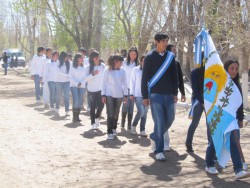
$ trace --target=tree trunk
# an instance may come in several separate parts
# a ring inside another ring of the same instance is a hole
[[[244,109],[249,109],[248,98],[248,87],[249,89],[248,82],[248,70],[249,56],[249,52],[246,47],[243,47],[242,50],[242,65],[241,63],[242,67],[242,85],[243,101]]]
[[[101,44],[102,28],[103,24],[102,15],[103,17],[102,10],[102,1],[104,0],[97,0],[99,1],[95,1],[95,22],[93,23],[95,23],[94,27],[95,25],[95,30],[93,38],[93,46],[99,53],[101,50]]]
[[[88,21],[88,30],[87,34],[88,32],[87,39],[87,44],[86,46],[87,50],[91,48],[91,43],[93,28],[93,20],[94,4],[95,0],[88,0],[90,1],[89,4],[90,2],[89,6]]]

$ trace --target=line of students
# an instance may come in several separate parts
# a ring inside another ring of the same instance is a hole
[[[74,57],[73,62],[70,61],[67,53],[63,51],[59,54],[59,52],[50,48],[39,47],[31,62],[31,77],[34,81],[35,87],[37,104],[41,104],[41,96],[43,96],[43,102],[46,109],[49,109],[54,112],[58,117],[61,98],[63,92],[65,109],[65,115],[69,116],[69,92],[71,91],[73,102],[72,106],[73,118],[73,122],[80,122],[79,115],[82,108],[84,95],[87,90],[88,98],[88,104],[90,109],[91,125],[91,129],[98,129],[100,124],[100,117],[105,103],[107,108],[107,115],[108,139],[113,139],[117,134],[116,129],[121,105],[123,100],[123,109],[122,122],[125,122],[124,117],[125,112],[128,112],[128,131],[131,127],[134,108],[134,101],[136,101],[138,112],[134,120],[131,132],[136,135],[136,126],[141,118],[140,133],[142,136],[146,136],[145,127],[148,108],[144,107],[142,101],[142,96],[140,87],[143,63],[145,55],[142,57],[140,66],[136,66],[138,61],[138,53],[136,48],[132,47],[129,52],[127,59],[124,60],[120,55],[110,55],[108,62],[108,68],[100,58],[99,52],[92,49],[89,58],[85,58],[86,51],[81,48],[78,53]],[[130,79],[132,72],[134,72],[132,81]],[[124,127],[124,123],[121,123],[122,127]],[[131,87],[131,91],[127,88]]]

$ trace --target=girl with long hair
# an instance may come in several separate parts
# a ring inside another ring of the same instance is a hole
[[[107,125],[108,139],[113,139],[117,134],[117,130],[116,132],[118,118],[121,104],[124,98],[124,102],[126,105],[127,99],[127,82],[126,75],[125,71],[121,66],[123,59],[121,56],[115,55],[111,55],[108,60],[108,65],[109,67],[105,69],[104,74],[104,76],[102,84],[102,92],[101,90],[102,97],[102,101],[105,105],[106,103],[107,115]]]
[[[101,90],[102,88],[102,83],[104,72],[106,65],[100,62],[99,52],[95,51],[92,51],[89,58],[89,65],[87,65],[86,70],[88,74],[88,75],[85,80],[87,84],[87,89],[90,102],[90,111],[91,123],[92,129],[99,129],[100,122],[99,121],[104,105],[102,102]]]
[[[58,109],[55,109],[56,99],[56,89],[57,71],[59,62],[58,61],[59,52],[55,50],[55,51],[52,52],[52,58],[46,65],[43,78],[43,82],[47,82],[48,84],[49,89],[50,93],[50,105],[51,111],[55,111],[58,115]]]
[[[85,86],[85,80],[86,76],[85,69],[83,65],[83,61],[84,59],[82,55],[82,54],[77,53],[74,57],[73,63],[71,67],[70,68],[69,72],[70,86],[73,99],[73,109],[72,107],[73,115],[73,122],[77,122],[81,121],[79,118],[80,110],[81,112],[81,107],[83,99],[83,95],[86,89]]]
[[[64,96],[65,114],[67,117],[69,113],[69,100],[70,84],[69,77],[70,63],[68,59],[68,54],[64,51],[62,51],[59,56],[59,63],[57,71],[56,91],[57,98],[56,99],[56,107],[57,111],[59,111],[61,98],[63,91]]]
[[[130,82],[130,78],[132,70],[132,69],[138,65],[138,52],[136,47],[131,47],[129,51],[128,50],[128,55],[126,60],[122,63],[122,67],[123,67],[126,73],[127,82],[128,86],[128,90],[126,94],[127,95],[129,96],[130,94],[130,90],[129,86]],[[128,99],[127,104],[123,103],[122,110],[122,120],[121,125],[123,129],[125,126],[126,116],[128,116],[128,130],[132,129],[131,128],[131,123],[133,118],[134,102],[134,101],[129,98]]]
[[[136,134],[136,127],[140,119],[140,135],[143,136],[147,136],[146,132],[145,131],[145,126],[147,117],[148,107],[143,105],[143,100],[141,90],[141,86],[142,70],[144,65],[144,61],[145,55],[143,55],[140,59],[140,65],[134,68],[133,69],[131,74],[130,85],[130,99],[136,103],[137,111],[136,115],[133,121],[131,129],[132,134]]]

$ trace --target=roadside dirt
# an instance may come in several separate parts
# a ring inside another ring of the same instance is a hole
[[[208,175],[204,170],[205,164],[204,158],[207,144],[205,120],[204,114],[196,131],[194,139],[194,154],[188,154],[185,150],[185,140],[187,131],[190,121],[188,118],[188,110],[181,108],[177,108],[175,121],[170,130],[171,146],[172,150],[166,153],[167,162],[156,162],[150,148],[150,140],[132,134],[125,130],[118,129],[118,138],[112,141],[106,140],[106,113],[104,109],[102,116],[104,117],[101,121],[101,129],[97,131],[90,130],[90,120],[87,112],[83,111],[80,116],[83,122],[73,124],[71,121],[72,117],[55,117],[54,114],[40,106],[35,105],[34,88],[33,82],[27,78],[14,75],[14,73],[4,76],[1,71],[0,80],[0,166],[1,171],[0,176],[0,188],[25,187],[125,187],[250,187],[250,178],[240,181],[234,181],[234,174],[231,161],[223,172],[217,176]],[[250,129],[248,125],[241,130],[241,142],[246,161],[250,162],[250,141],[249,139]],[[146,129],[147,133],[151,133],[153,126],[153,121],[149,111]],[[63,115],[63,106],[59,111]]]

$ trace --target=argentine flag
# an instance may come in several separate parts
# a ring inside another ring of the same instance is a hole
[[[203,29],[197,36],[195,40],[195,44],[196,48],[194,60],[198,65],[202,63],[201,58],[201,46],[204,46],[205,69],[204,78],[204,103],[207,119],[207,123],[209,126],[216,153],[217,158],[220,165],[224,167],[231,157],[230,154],[230,135],[233,130],[238,129],[238,123],[236,117],[236,112],[239,107],[242,103],[242,98],[239,90],[232,80],[229,75],[224,69],[223,64],[216,49],[211,37],[208,32]]]

